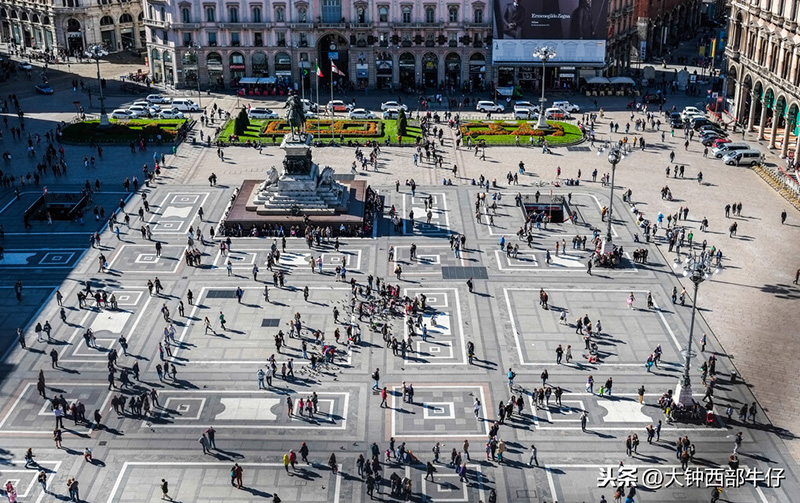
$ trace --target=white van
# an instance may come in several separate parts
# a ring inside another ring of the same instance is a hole
[[[569,113],[579,113],[581,108],[577,105],[573,104],[568,101],[556,101],[552,103],[554,108],[559,108]]]
[[[548,108],[545,112],[545,118],[548,120],[566,120],[571,118],[568,112],[560,108]]]
[[[726,143],[712,149],[713,155],[717,158],[721,158],[726,155],[732,152],[742,150],[746,150],[751,148],[747,143],[740,143],[732,142],[730,143]]]
[[[177,109],[180,111],[184,112],[199,111],[199,106],[190,99],[178,98],[174,98],[171,102],[171,107]]]
[[[687,117],[692,116],[700,116],[705,117],[705,113],[695,107],[687,107],[685,108],[684,108],[681,114],[682,117],[685,121]]]
[[[729,153],[723,157],[723,162],[727,165],[734,165],[738,166],[743,165],[748,165],[753,166],[760,163],[763,159],[763,155],[760,151],[753,149],[747,149],[743,150],[735,151]]]

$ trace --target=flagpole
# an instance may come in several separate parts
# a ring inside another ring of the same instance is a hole
[[[332,104],[331,109],[331,116],[332,114],[331,123],[331,127],[332,141],[335,142],[334,126],[335,112],[335,108]],[[331,62],[330,86],[331,92],[331,103],[333,100],[333,62]]]
[[[315,62],[316,84],[316,102],[318,107],[317,111],[318,125],[318,131],[320,131],[319,102],[319,74],[320,72],[318,64],[318,59],[315,58]]]
[[[305,81],[304,74],[303,74],[305,70],[304,68],[301,68],[301,96],[303,100],[305,100],[304,87],[304,79]]]

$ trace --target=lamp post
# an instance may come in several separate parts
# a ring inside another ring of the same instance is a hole
[[[607,224],[606,243],[610,244],[612,241],[612,227],[613,205],[613,201],[615,178],[615,173],[616,165],[621,161],[625,154],[623,153],[618,145],[615,145],[610,148],[608,155],[608,161],[612,166],[611,185],[609,205],[607,215],[608,220]]]
[[[542,65],[542,94],[540,100],[539,118],[535,129],[547,129],[548,127],[545,116],[545,105],[546,101],[545,96],[545,75],[546,63],[555,57],[556,53],[554,48],[546,46],[542,46],[533,52],[533,57],[541,59]]]
[[[693,403],[691,381],[690,375],[691,367],[691,358],[697,355],[692,351],[693,337],[697,304],[697,297],[699,286],[702,282],[708,279],[714,274],[720,274],[722,271],[720,267],[712,265],[712,257],[704,253],[698,256],[694,254],[688,257],[684,262],[676,261],[675,267],[682,270],[682,274],[690,279],[694,286],[692,305],[692,310],[688,340],[686,348],[683,352],[684,360],[684,369],[675,392],[676,402],[689,408]]]
[[[201,102],[201,93],[199,73],[199,51],[202,47],[198,44],[193,44],[192,48],[194,52],[195,59],[195,63],[197,66],[197,71],[196,78],[197,82],[198,100],[198,108],[202,109]]]
[[[99,62],[100,58],[108,54],[106,51],[99,46],[95,45],[88,49],[85,54],[89,57],[95,60],[97,67],[97,77],[100,94],[100,123],[99,127],[107,127],[110,125],[104,103],[104,95],[102,82],[100,72]]]

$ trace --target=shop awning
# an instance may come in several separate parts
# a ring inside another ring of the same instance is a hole
[[[257,83],[260,84],[273,84],[277,81],[275,77],[263,77],[257,79]]]
[[[240,85],[241,84],[257,84],[259,79],[258,78],[250,77],[244,77],[239,80]]]
[[[621,77],[612,77],[609,81],[613,84],[626,84],[633,85],[635,84],[634,80],[629,77],[619,76]]]
[[[598,76],[596,76],[587,80],[588,85],[589,84],[608,84],[612,82],[607,78]]]

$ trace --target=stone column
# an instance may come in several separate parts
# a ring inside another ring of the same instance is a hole
[[[758,135],[757,139],[759,140],[765,139],[764,134],[765,133],[766,115],[767,109],[766,104],[762,99],[762,108],[760,116]]]
[[[756,105],[760,101],[758,97],[751,90],[751,100],[748,119],[747,120],[747,132],[751,131],[754,126],[755,115]]]
[[[800,156],[800,135],[798,135],[796,139],[796,141],[794,149],[794,156],[795,162],[797,162],[798,156],[799,154]]]
[[[733,100],[734,108],[734,118],[737,118],[737,122],[740,114],[740,101],[742,93],[741,92],[741,79],[737,78],[735,82],[735,87]]]
[[[777,107],[773,109],[772,120],[772,126],[768,146],[769,149],[774,149],[776,145],[777,133],[778,127],[782,113],[782,111],[778,111]]]
[[[781,158],[785,158],[787,154],[788,150],[788,145],[790,137],[790,129],[792,129],[794,125],[790,125],[788,114],[787,113],[785,131],[783,137],[780,156]]]

